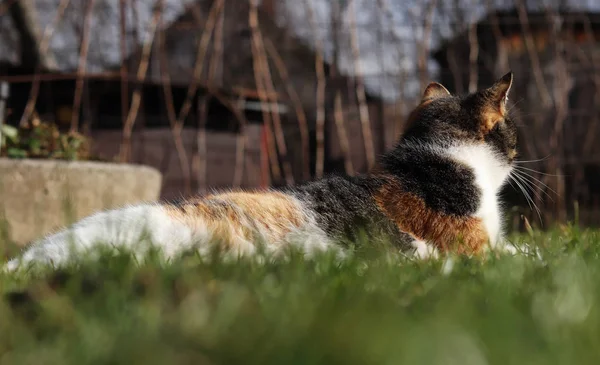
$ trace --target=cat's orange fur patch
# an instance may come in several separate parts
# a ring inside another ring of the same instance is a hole
[[[254,242],[259,234],[269,243],[281,242],[289,232],[301,226],[307,222],[306,215],[300,203],[290,196],[277,192],[230,192],[221,194],[211,195],[201,199],[190,200],[179,206],[165,206],[167,214],[193,228],[200,229],[204,227],[210,231],[214,237],[221,240],[226,245],[234,245],[241,240],[245,242]]]
[[[433,245],[441,252],[453,251],[459,254],[475,254],[480,253],[488,241],[488,236],[481,220],[474,217],[461,217],[448,215],[429,208],[422,199],[402,189],[400,182],[391,177],[375,195],[375,199],[379,207],[391,220],[395,222],[399,229]]]
[[[483,112],[481,117],[483,121],[482,125],[482,129],[481,131],[483,135],[487,134],[489,132],[494,128],[496,124],[504,118],[504,115],[501,110],[497,110],[490,108]]]

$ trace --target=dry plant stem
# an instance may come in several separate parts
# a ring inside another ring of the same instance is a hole
[[[535,46],[532,34],[529,28],[529,24],[526,6],[523,0],[516,1],[519,19],[523,32],[526,48],[531,62],[533,75],[543,106],[550,106],[552,102],[552,99],[545,84],[540,62]]]
[[[181,127],[177,125],[176,113],[173,99],[170,74],[168,60],[166,53],[165,36],[161,17],[158,34],[158,47],[161,81],[163,88],[163,94],[172,136],[178,157],[184,183],[184,192],[187,196],[192,193],[191,184],[191,177],[189,161],[181,135]]]
[[[267,96],[266,82],[264,78],[265,67],[261,59],[262,55],[259,48],[260,36],[258,32],[258,17],[256,5],[254,1],[250,1],[250,6],[248,22],[252,33],[252,40],[251,44],[253,60],[253,66],[254,76],[260,101],[266,107],[271,99]],[[270,123],[272,119],[274,124],[275,113],[270,114],[268,109],[263,109],[264,126],[266,133],[268,153],[270,159],[272,172],[276,181],[281,179],[281,172],[279,168],[279,164],[277,151],[273,137],[273,131]],[[287,175],[287,171],[283,172]],[[287,179],[289,177],[283,176]]]
[[[188,87],[186,97],[180,110],[178,116],[178,125],[182,125],[192,107],[192,101],[197,92],[204,68],[204,63],[209,42],[214,31],[217,19],[220,13],[223,9],[224,0],[215,0],[211,8],[204,28],[198,43],[196,55],[191,82]]]
[[[206,194],[208,192],[207,173],[207,158],[206,135],[207,102],[206,96],[200,96],[198,103],[198,121],[197,144],[197,175],[198,193],[202,195]]]
[[[210,96],[215,98],[219,103],[223,105],[234,115],[240,126],[242,132],[237,136],[236,145],[236,163],[233,186],[237,187],[241,186],[244,171],[245,161],[245,150],[247,143],[246,127],[248,123],[243,112],[238,108],[239,103],[232,102],[230,98],[225,96],[218,90],[208,85],[207,87],[207,91]],[[247,171],[248,175],[252,174],[252,171]]]
[[[0,4],[0,16],[4,15],[7,11],[8,12],[10,8],[17,0],[7,0]]]
[[[0,152],[2,149],[2,132],[5,119],[6,102],[9,96],[9,85],[7,82],[3,81],[1,82],[0,83]]]
[[[492,32],[493,32],[497,49],[497,53],[499,56],[497,73],[502,74],[509,68],[508,53],[502,48],[505,47],[502,42],[503,37],[499,22],[498,16],[494,13],[495,5],[492,0],[486,0],[486,6],[487,10],[491,15],[490,21],[491,25]]]
[[[549,159],[547,162],[555,167],[551,170],[555,175],[555,192],[559,197],[563,197],[565,192],[565,184],[563,170],[564,151],[563,138],[564,123],[568,115],[568,111],[569,95],[567,62],[563,56],[565,47],[564,42],[556,32],[553,36],[556,42],[555,51],[555,63],[559,65],[555,68],[554,97],[555,115],[554,128],[550,143],[551,151],[556,151],[554,157]],[[565,214],[566,210],[564,199],[555,199],[556,218],[563,222],[566,218]],[[540,178],[544,179],[545,175]]]
[[[246,159],[245,156],[247,141],[247,121],[244,114],[238,107],[240,98],[237,104],[235,104],[228,98],[223,96],[218,92],[216,90],[209,87],[208,92],[219,101],[219,102],[230,110],[237,120],[240,126],[240,132],[236,138],[236,159],[233,183],[233,187],[239,187],[241,186],[244,173],[244,168]],[[253,171],[248,170],[247,173],[249,175],[253,173]]]
[[[128,68],[126,60],[127,56],[126,27],[126,0],[119,0],[120,2],[119,14],[120,18],[120,53],[121,57],[120,74],[121,108],[122,123],[125,125],[128,112]]]
[[[89,49],[89,39],[91,27],[92,12],[93,10],[95,0],[88,0],[85,12],[83,32],[81,41],[79,58],[75,90],[71,123],[70,130],[72,132],[77,132],[83,92],[84,80],[84,76],[87,64],[87,57]]]
[[[221,86],[221,79],[218,74],[218,72],[223,66],[223,41],[224,21],[225,11],[221,11],[218,17],[214,32],[213,41],[213,50],[209,66],[208,76],[207,79],[207,83],[214,87],[218,87]],[[226,0],[222,0],[224,1],[223,7],[226,8]]]
[[[208,192],[207,169],[207,154],[208,156],[206,124],[208,104],[208,98],[206,95],[198,96],[198,108],[197,113],[198,117],[198,121],[196,137],[196,155],[194,159],[197,178],[197,189],[199,194],[205,194]],[[213,40],[213,51],[209,66],[207,81],[207,85],[216,86],[217,82],[215,72],[221,57],[224,11],[220,11],[217,22],[215,26]]]
[[[158,0],[154,7],[155,9],[149,28],[150,39],[143,45],[140,63],[138,69],[136,77],[137,85],[132,97],[131,105],[123,130],[123,137],[120,149],[120,162],[127,162],[130,156],[131,142],[131,138],[132,132],[139,109],[141,101],[141,87],[145,79],[149,63],[150,55],[158,23],[162,13],[159,6],[156,6],[163,0]]]
[[[477,90],[478,80],[478,67],[479,47],[477,31],[477,25],[474,21],[469,27],[468,37],[469,41],[469,65],[470,63],[469,72],[469,84],[468,89],[469,93],[473,93]]]
[[[255,63],[260,71],[258,74],[263,76],[263,88],[258,88],[259,94],[265,92],[264,97],[260,99],[262,103],[272,103],[272,105],[278,105],[278,97],[274,86],[262,35],[258,25],[258,11],[255,3],[251,1],[250,16],[251,20],[250,25],[252,29],[253,41],[254,46],[253,49],[254,52],[253,57]],[[288,185],[294,185],[294,178],[289,158],[283,130],[280,115],[278,110],[272,110],[272,118],[277,146],[281,157],[285,180]],[[273,98],[268,98],[266,94],[271,94]]]
[[[596,131],[598,127],[598,116],[595,116],[590,122],[585,140],[583,144],[582,155],[584,156],[588,156],[592,154],[592,150],[597,133]],[[593,44],[597,44],[598,40],[595,36],[590,19],[586,16],[584,19],[584,27],[589,41],[593,42]],[[594,86],[594,97],[595,105],[600,105],[600,77],[596,71],[593,78]],[[591,69],[598,70],[597,54],[593,52],[590,56]]]
[[[404,99],[404,82],[407,78],[406,71],[402,70],[399,76],[399,92],[397,100],[394,106],[394,113],[393,117],[395,120],[392,127],[392,133],[391,138],[388,139],[389,143],[386,147],[388,148],[392,148],[403,132],[405,125],[405,121],[404,116],[405,114],[406,102]]]
[[[323,52],[324,46],[315,21],[312,9],[312,0],[305,0],[304,4],[310,26],[312,30],[315,44],[315,69],[317,78],[316,93],[316,155],[315,178],[322,178],[324,171],[325,149],[324,143],[325,135],[325,101],[326,79]]]
[[[193,69],[191,82],[188,86],[186,97],[180,110],[173,128],[173,135],[181,137],[181,133],[185,119],[186,119],[191,109],[193,100],[197,92],[199,84],[201,80],[204,68],[204,63],[209,42],[215,29],[216,23],[219,16],[223,10],[224,0],[215,0],[212,5],[202,33],[198,41],[196,56]],[[198,148],[202,150],[201,144],[206,144],[202,137],[201,133],[205,133],[205,121],[201,120],[207,116],[203,115],[199,115],[199,123],[197,137]],[[198,112],[206,114],[206,107],[201,105],[207,101],[199,101]],[[197,166],[197,175],[203,174],[202,167]],[[188,176],[190,176],[189,166],[186,161],[185,170],[188,170]],[[204,184],[201,177],[198,175],[198,184]],[[200,164],[200,156],[198,156],[198,163]],[[202,155],[206,156],[205,151]],[[201,185],[199,188],[202,189]]]
[[[273,61],[278,72],[279,76],[286,86],[287,93],[294,107],[299,126],[302,150],[303,161],[302,168],[302,175],[304,180],[310,179],[310,146],[308,124],[306,114],[302,104],[302,102],[291,81],[289,75],[287,68],[277,49],[269,39],[265,39],[265,48],[268,54]]]
[[[19,124],[22,126],[26,125],[32,115],[39,93],[40,81],[40,65],[38,64],[35,71],[30,94]],[[43,37],[40,46],[39,54],[43,54],[47,52],[49,47],[51,37],[57,25],[64,15],[66,9],[70,3],[70,0],[61,0],[58,7],[56,15],[51,23],[45,28]]]
[[[218,85],[222,85],[223,51],[223,35],[225,23],[225,13],[223,12],[220,17],[218,25],[215,31],[213,56],[209,71],[209,84],[215,83]],[[240,127],[239,132],[236,137],[236,153],[232,188],[240,188],[243,179],[245,159],[246,137],[246,132],[247,134],[245,119],[238,117]],[[236,109],[239,115],[239,110]]]
[[[222,75],[217,72],[222,71],[223,63],[223,37],[225,17],[225,13],[223,10],[220,15],[214,32],[213,51],[211,62],[209,66],[208,83],[211,87],[221,86],[222,82]],[[244,174],[246,140],[246,122],[239,109],[235,108],[228,103],[230,110],[234,110],[234,114],[238,120],[240,127],[239,133],[236,137],[236,152],[234,172],[232,188],[240,188]],[[199,128],[197,140],[199,158],[198,175],[199,187],[201,190],[208,191],[207,176],[207,164],[206,157],[207,153],[206,142],[206,132],[205,128]],[[204,149],[204,167],[202,167],[202,152]],[[206,111],[204,111],[204,118],[206,118]],[[201,185],[203,180],[205,186]]]
[[[419,71],[421,90],[424,90],[429,81],[429,76],[427,62],[430,52],[431,35],[433,27],[433,15],[437,4],[437,0],[430,0],[425,9],[423,28],[423,37],[419,43],[417,67]]]
[[[236,137],[236,148],[235,167],[232,188],[240,188],[243,180],[244,174],[245,159],[246,154],[245,152],[247,141],[246,130],[243,126],[240,131]]]
[[[362,77],[362,71],[360,57],[360,51],[358,41],[358,31],[356,23],[356,8],[355,4],[356,0],[350,2],[350,6],[353,8],[349,9],[350,17],[351,39],[351,43],[356,83],[356,95],[358,100],[359,112],[366,155],[367,163],[367,167],[370,171],[375,165],[375,152],[371,130],[369,113],[366,101],[366,94]]]
[[[344,162],[345,170],[346,174],[350,176],[354,175],[354,169],[350,153],[350,149],[349,142],[344,123],[344,118],[343,113],[341,93],[338,91],[335,96],[334,115],[335,122],[337,129],[338,136],[342,153],[344,157]]]
[[[404,42],[398,36],[394,30],[393,23],[394,25],[394,19],[387,0],[377,0],[380,9],[387,19],[390,25],[388,35],[398,46],[397,52],[397,63],[400,63],[404,55],[400,46]],[[404,116],[404,107],[405,103],[404,98],[404,85],[407,78],[406,71],[403,67],[401,69],[398,76],[399,93],[395,107],[395,116]],[[386,143],[386,149],[391,148],[402,132],[404,120],[402,117],[395,117],[396,121],[392,125],[391,138],[388,138],[389,143]]]

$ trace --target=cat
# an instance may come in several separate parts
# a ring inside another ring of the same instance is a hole
[[[168,259],[192,248],[207,253],[211,242],[220,242],[225,251],[238,255],[254,254],[262,241],[267,252],[276,253],[295,244],[306,254],[340,248],[340,242],[356,240],[362,232],[369,239],[384,237],[399,251],[423,259],[449,253],[477,255],[493,250],[515,253],[515,248],[504,239],[499,192],[511,173],[517,152],[517,129],[507,110],[508,95],[513,81],[513,73],[509,72],[491,86],[463,96],[452,95],[443,85],[433,82],[427,86],[418,105],[409,116],[406,130],[392,150],[382,156],[376,169],[369,174],[354,176],[332,176],[291,187],[261,191],[233,191],[187,200],[177,204],[144,204],[100,212],[81,220],[70,228],[48,236],[26,248],[20,256],[9,261],[5,268],[12,271],[27,263],[45,263],[60,266],[84,251],[102,243],[132,249],[144,234]]]

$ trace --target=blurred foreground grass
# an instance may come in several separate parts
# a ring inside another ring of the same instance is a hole
[[[309,262],[295,257],[288,261],[263,264],[250,260],[225,263],[214,260],[206,263],[194,256],[185,257],[170,266],[162,267],[150,256],[145,264],[134,265],[127,255],[84,264],[49,276],[12,276],[0,274],[0,289],[4,295],[0,303],[0,364],[378,364],[598,364],[600,360],[600,232],[568,227],[549,232],[514,238],[540,248],[541,256],[504,256],[487,259],[455,259],[431,262],[412,262],[382,250],[366,251],[342,265],[329,256]]]

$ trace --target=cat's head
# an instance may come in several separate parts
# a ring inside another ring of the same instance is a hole
[[[442,84],[431,82],[425,90],[421,102],[413,111],[409,119],[409,126],[402,138],[406,141],[417,141],[421,143],[431,144],[444,148],[459,144],[485,145],[491,149],[501,162],[511,166],[517,154],[517,130],[516,125],[509,115],[507,108],[507,102],[513,79],[513,75],[510,71],[489,87],[464,96],[452,95]]]

